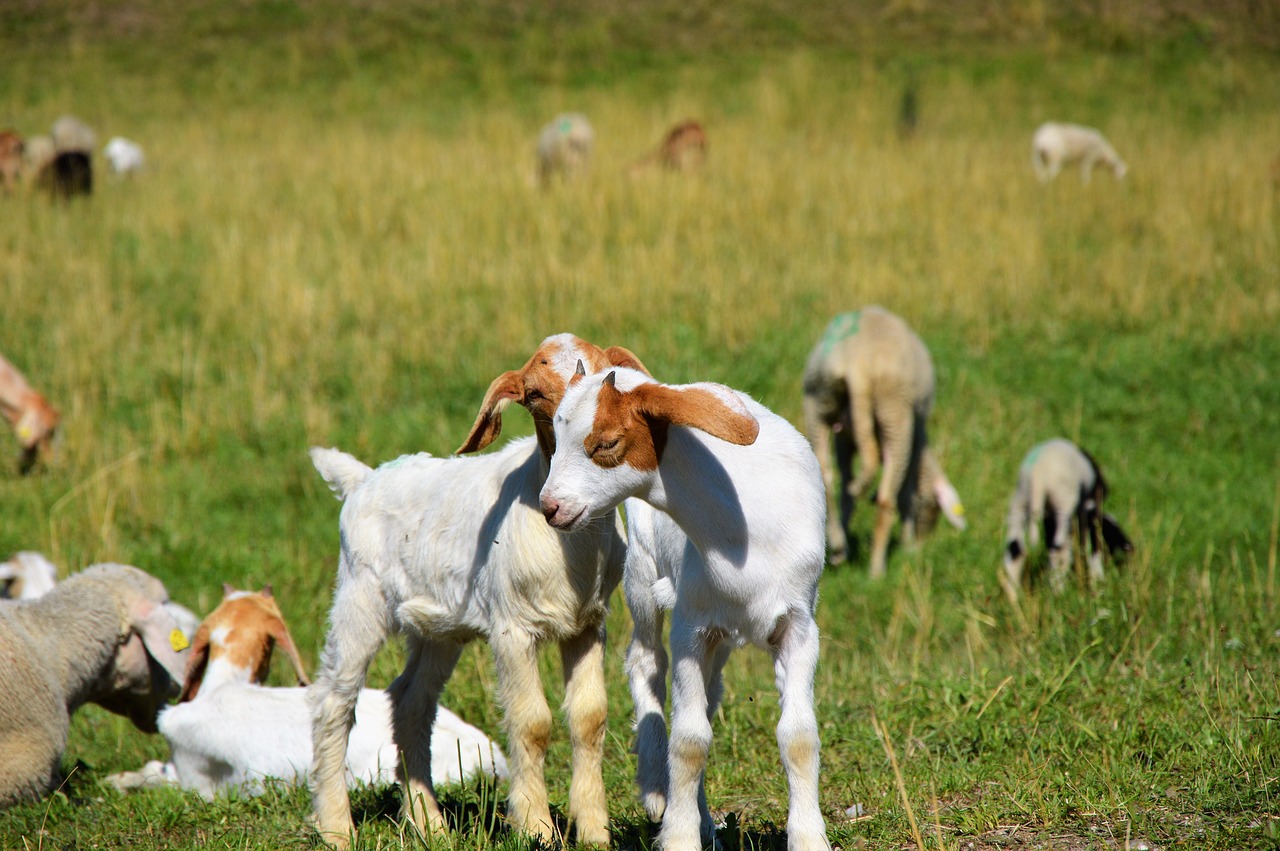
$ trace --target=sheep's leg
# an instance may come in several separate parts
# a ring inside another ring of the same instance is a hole
[[[610,842],[608,811],[602,773],[603,751],[607,713],[607,694],[604,676],[605,627],[603,623],[585,630],[577,636],[561,642],[561,652],[566,686],[564,706],[571,735],[573,765],[569,801],[569,816],[575,827],[577,840],[580,845],[608,846]]]
[[[887,416],[883,418],[881,440],[884,468],[880,481],[876,499],[877,513],[873,535],[870,574],[873,578],[883,577],[886,572],[887,553],[890,535],[897,513],[897,499],[910,463],[910,454],[914,436],[914,411],[906,411],[897,416]]]
[[[1102,545],[1099,528],[1100,519],[1098,510],[1079,511],[1078,519],[1080,536],[1080,546],[1082,550],[1087,552],[1088,575],[1091,586],[1098,587],[1104,580]]]
[[[1070,542],[1072,514],[1050,506],[1044,521],[1045,535],[1049,548],[1050,587],[1056,594],[1065,589],[1072,565],[1072,552]]]
[[[819,761],[820,743],[814,705],[814,679],[819,656],[819,635],[817,626],[808,612],[794,611],[780,619],[769,642],[774,660],[776,685],[780,696],[781,712],[776,734],[789,786],[789,800],[787,834],[789,851],[830,851],[819,799]]]
[[[916,497],[919,490],[921,479],[921,468],[927,448],[927,435],[925,418],[917,412],[913,414],[913,430],[907,464],[896,498],[897,502],[897,512],[902,521],[902,538],[904,547],[911,550],[915,549],[919,543],[917,535]]]
[[[850,477],[841,474],[840,490],[837,490],[836,473],[832,465],[833,429],[819,410],[817,400],[806,394],[804,401],[806,432],[819,464],[827,497],[834,498],[843,509]],[[843,513],[842,509],[840,513],[827,512],[827,538],[830,563],[834,565],[844,561],[847,554],[846,523],[842,523]],[[837,452],[839,447],[839,435],[835,435]]]
[[[353,578],[354,568],[348,566],[345,554],[339,573],[341,578],[330,618],[331,623],[321,661],[321,669],[308,693],[312,716],[313,764],[310,781],[317,828],[323,840],[341,850],[348,847],[355,832],[345,778],[346,752],[351,727],[354,723],[355,706],[370,663],[385,641],[387,631],[385,603],[371,581],[359,582],[372,571]]]
[[[702,819],[700,811],[700,795],[712,734],[707,687],[710,677],[713,653],[695,627],[677,609],[672,618],[670,641],[673,659],[672,678],[672,716],[669,751],[669,792],[667,806],[658,840],[663,851],[702,851]]]
[[[851,381],[850,392],[850,403],[852,424],[859,461],[859,472],[850,487],[854,498],[860,498],[868,492],[880,467],[882,452],[876,433],[875,416],[870,389]]]
[[[1010,601],[1016,601],[1019,594],[1027,555],[1026,537],[1027,519],[1026,505],[1022,497],[1023,493],[1021,486],[1011,500],[1007,522],[1006,544],[1001,583]]]
[[[663,613],[653,595],[652,584],[657,579],[657,571],[649,557],[640,562],[636,547],[629,543],[624,581],[627,603],[633,619],[633,630],[625,664],[635,713],[637,768],[636,780],[642,803],[650,820],[656,823],[662,820],[667,798],[667,758],[668,748],[665,711],[668,658],[663,641]]]
[[[848,535],[856,502],[853,490],[853,461],[856,449],[853,437],[846,428],[835,436],[835,452],[840,484],[838,495],[838,514],[828,513],[828,541],[832,543],[830,561],[835,564],[847,559],[849,555]],[[831,535],[833,522],[838,532],[839,558]]]
[[[508,819],[519,830],[536,835],[551,843],[557,839],[550,813],[544,774],[545,756],[551,734],[552,716],[546,701],[537,663],[536,644],[533,636],[511,625],[495,624],[489,638],[495,657],[499,696],[510,748],[510,766]]]
[[[424,837],[431,832],[445,832],[446,824],[431,780],[431,735],[441,693],[459,658],[462,645],[452,641],[433,641],[412,636],[408,638],[409,657],[403,672],[389,687],[392,709],[393,738],[399,753],[397,773],[404,795],[402,815]]]

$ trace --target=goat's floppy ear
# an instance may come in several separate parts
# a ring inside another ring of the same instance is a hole
[[[603,351],[609,364],[613,366],[630,368],[651,376],[649,372],[637,356],[624,347],[610,346]]]
[[[759,422],[744,408],[731,405],[717,393],[700,387],[672,388],[662,384],[646,383],[638,386],[627,395],[632,396],[639,412],[646,416],[680,426],[695,428],[720,439],[738,445],[752,445],[759,435]],[[610,373],[604,384],[612,389],[614,374]],[[732,392],[725,388],[723,392]]]
[[[150,600],[136,603],[133,610],[133,629],[141,638],[148,654],[166,670],[175,684],[184,681],[186,666],[186,652],[190,644],[172,614],[164,605]]]
[[[501,411],[512,402],[522,400],[524,393],[521,373],[516,371],[508,371],[494,379],[487,391],[476,419],[467,438],[455,454],[464,454],[482,450],[490,444],[501,434]]]
[[[191,650],[188,660],[183,686],[178,698],[179,703],[189,701],[195,698],[199,691],[208,662],[210,646],[210,631],[207,625],[201,624],[197,630],[193,639]]]
[[[307,675],[302,660],[285,623],[279,619],[273,618],[268,631],[275,643],[283,649],[291,661],[297,674],[298,682],[302,685],[308,685],[312,684]]]

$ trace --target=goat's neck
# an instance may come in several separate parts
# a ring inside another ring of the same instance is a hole
[[[744,507],[739,500],[739,494],[728,472],[707,445],[682,428],[672,427],[662,460],[647,491],[638,496],[671,516],[703,555],[711,561],[719,555],[738,565],[745,559],[748,531]]]
[[[247,685],[255,681],[253,666],[235,664],[223,655],[219,654],[211,657],[208,663],[196,700],[201,695],[209,693],[227,684]]]

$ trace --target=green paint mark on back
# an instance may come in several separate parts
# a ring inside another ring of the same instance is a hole
[[[858,331],[860,322],[860,310],[839,314],[831,320],[823,333],[821,341],[823,356],[827,354],[840,342],[855,335]]]

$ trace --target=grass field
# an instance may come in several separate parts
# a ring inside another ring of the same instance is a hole
[[[66,111],[145,146],[151,168],[136,180],[112,180],[100,165],[94,198],[61,206],[31,195],[0,197],[0,347],[64,413],[55,455],[31,478],[0,469],[0,552],[41,549],[67,572],[100,560],[137,564],[163,579],[174,598],[203,614],[218,602],[222,583],[273,587],[308,664],[317,662],[337,554],[337,505],[308,462],[308,445],[337,445],[372,463],[420,450],[446,455],[463,440],[489,381],[560,330],[633,349],[663,381],[721,380],[800,423],[800,370],[831,314],[876,302],[904,315],[930,344],[940,380],[931,436],[969,511],[967,532],[942,529],[917,552],[893,551],[887,581],[869,582],[864,558],[827,571],[818,610],[824,644],[816,694],[823,739],[822,801],[834,846],[852,848],[1267,848],[1280,846],[1280,575],[1280,200],[1269,169],[1280,148],[1280,62],[1264,46],[1215,42],[1223,28],[1134,35],[1121,11],[1082,32],[1019,3],[1004,17],[1033,34],[1009,41],[924,29],[875,38],[896,16],[843,17],[824,4],[793,23],[761,0],[736,17],[711,5],[664,6],[628,31],[625,4],[555,14],[494,3],[417,15],[375,2],[346,12],[285,4],[192,4],[186,18],[147,2],[0,11],[0,121],[34,135]],[[310,848],[307,794],[297,789],[210,804],[170,790],[118,797],[100,779],[166,753],[165,743],[92,706],[73,722],[66,793],[0,814],[0,848]],[[1033,594],[1013,610],[997,585],[1005,509],[1024,452],[1054,434],[1077,439],[1098,457],[1113,484],[1111,508],[1138,544],[1134,558],[1098,593]],[[767,658],[745,650],[731,660],[706,783],[727,850],[784,847],[786,790],[773,735],[778,705]],[[651,833],[634,793],[623,654],[629,623],[619,590],[610,617],[607,783],[618,848],[647,848]],[[1099,125],[1131,165],[1128,178],[1036,184],[1028,160],[1032,128],[1050,118]],[[562,108],[589,114],[599,141],[589,177],[543,194],[531,185],[537,128]],[[503,789],[478,785],[446,793],[459,830],[432,847],[528,847],[501,827]],[[672,122],[692,115],[708,126],[711,159],[700,175],[624,174]],[[487,647],[467,649],[444,703],[487,731],[499,730]],[[356,795],[364,848],[398,847],[395,793],[368,789]],[[554,807],[566,807],[568,737],[557,728],[547,768]],[[913,139],[899,139],[895,119],[908,80],[919,86],[920,122]],[[369,682],[382,687],[398,672],[399,649],[380,655]],[[553,652],[543,666],[552,705],[563,695]],[[865,556],[871,521],[865,506],[854,518]],[[527,416],[513,412],[505,436],[530,432]]]

